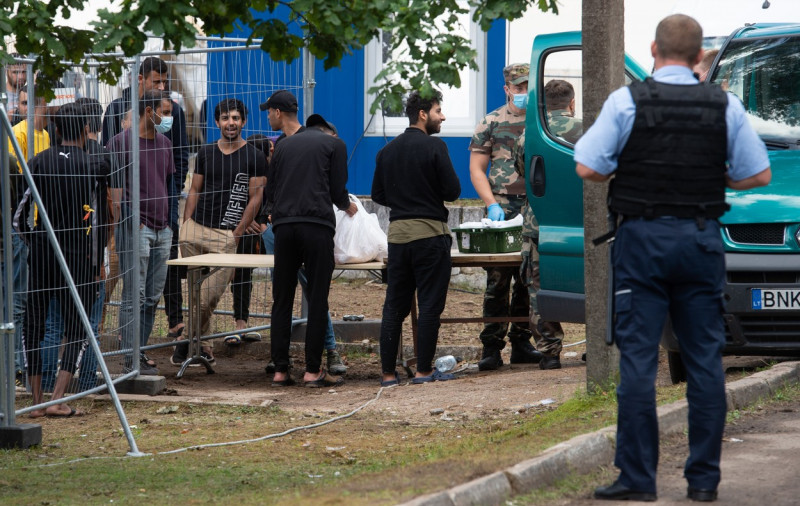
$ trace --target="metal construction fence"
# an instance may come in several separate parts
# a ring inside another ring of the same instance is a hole
[[[127,61],[127,69],[116,88],[97,82],[99,62],[90,55],[55,84],[56,98],[48,102],[37,89],[32,59],[21,58],[4,69],[0,93],[0,162],[2,169],[2,304],[0,317],[0,427],[13,426],[18,415],[42,415],[45,408],[109,389],[133,454],[139,453],[113,385],[144,372],[170,374],[174,370],[167,355],[147,351],[174,347],[174,338],[185,323],[186,273],[165,263],[170,258],[213,252],[265,252],[271,246],[258,234],[233,242],[233,231],[251,200],[261,197],[262,190],[251,185],[265,175],[270,142],[276,135],[260,106],[278,89],[291,90],[300,100],[305,117],[313,110],[313,59],[304,54],[303,62],[274,62],[258,47],[243,40],[202,38],[196,47],[179,53],[152,50]],[[201,330],[204,336],[233,334],[243,321],[254,331],[267,327],[267,275],[246,269],[222,270],[205,282],[206,310],[221,309]],[[216,141],[239,134],[253,142],[231,154],[218,149]],[[74,131],[77,117],[88,117],[89,141],[77,147],[75,139],[87,133]],[[18,388],[34,393],[34,403],[18,409],[15,402]],[[14,89],[4,90],[6,72],[17,69]],[[244,107],[240,125],[230,118],[241,106],[228,101],[236,98]],[[51,397],[36,397],[38,388]]]

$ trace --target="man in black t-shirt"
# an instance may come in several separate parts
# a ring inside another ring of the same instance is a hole
[[[247,111],[243,103],[237,99],[225,99],[215,107],[215,122],[220,129],[221,137],[217,142],[202,147],[198,153],[191,186],[184,211],[184,221],[180,229],[181,253],[186,257],[208,253],[235,253],[237,244],[260,208],[266,173],[266,158],[262,152],[246,142],[240,133],[246,123]],[[207,279],[205,289],[201,291],[201,312],[200,335],[208,335],[210,327],[210,317],[233,275],[233,268],[218,270]],[[177,346],[170,362],[179,366],[186,359],[188,345]],[[203,357],[211,364],[215,363],[212,353],[213,342],[203,348]]]
[[[62,143],[43,151],[30,162],[30,170],[43,204],[39,210],[38,220],[29,220],[35,213],[31,206],[26,206],[29,198],[27,193],[19,211],[25,215],[24,222],[33,225],[29,236],[29,267],[27,312],[25,319],[25,335],[28,370],[34,405],[43,402],[42,387],[42,342],[45,337],[45,325],[51,298],[58,300],[63,321],[65,346],[51,400],[61,399],[80,364],[80,352],[87,333],[81,322],[80,312],[67,288],[67,282],[58,263],[58,248],[74,281],[83,309],[87,314],[96,296],[97,255],[96,234],[102,224],[93,223],[98,180],[104,179],[94,171],[96,167],[85,150],[87,127],[87,120],[80,105],[71,103],[63,106],[55,117],[55,124],[62,138]],[[65,404],[59,404],[31,411],[30,417],[53,416],[71,416],[79,413]],[[41,216],[45,210],[55,232],[57,247],[50,241]]]

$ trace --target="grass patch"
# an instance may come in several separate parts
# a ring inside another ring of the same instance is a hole
[[[28,450],[0,452],[2,463],[0,491],[4,504],[107,502],[130,504],[145,501],[202,503],[220,501],[243,504],[391,504],[450,487],[528,459],[559,442],[615,423],[616,411],[615,385],[608,384],[590,395],[582,391],[556,408],[538,405],[498,419],[439,421],[414,425],[380,411],[362,412],[353,417],[312,430],[296,432],[283,437],[244,444],[192,450],[169,454],[157,453],[195,445],[251,439],[324,420],[328,414],[286,412],[274,407],[178,404],[175,412],[158,415],[159,403],[125,403],[129,421],[135,428],[139,449],[152,454],[141,458],[124,458],[127,446],[111,403],[83,399],[75,406],[90,411],[90,416],[67,420],[42,419],[45,437],[42,447]],[[611,477],[612,470],[601,470],[589,476],[569,476],[549,488],[509,501],[509,505],[544,504],[558,497],[577,497]],[[658,388],[659,405],[684,397],[684,384]],[[800,397],[800,386],[784,388],[775,396],[781,400]],[[728,418],[734,424],[743,415],[737,411]]]

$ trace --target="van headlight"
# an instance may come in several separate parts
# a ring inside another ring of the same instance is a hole
[[[798,226],[798,227],[795,234],[795,238],[799,246],[800,246],[800,226]]]

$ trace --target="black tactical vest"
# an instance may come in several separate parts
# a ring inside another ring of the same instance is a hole
[[[629,87],[636,109],[632,132],[619,157],[617,169],[609,190],[609,207],[621,215],[643,217],[672,216],[684,218],[719,218],[729,207],[725,202],[727,143],[727,133],[725,115],[728,97],[719,87],[706,84],[688,85],[676,85],[661,83],[648,78],[643,82],[632,82]]]

